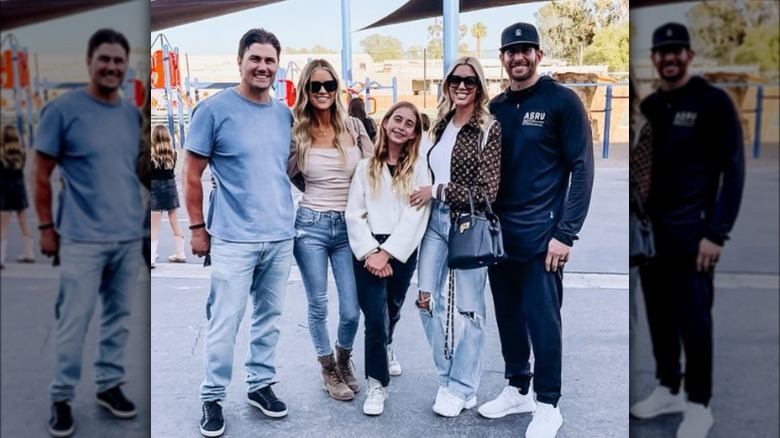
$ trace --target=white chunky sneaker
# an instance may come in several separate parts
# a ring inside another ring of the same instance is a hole
[[[397,376],[401,375],[402,371],[401,366],[394,353],[394,351],[391,345],[387,345],[387,353],[389,368],[389,376]]]
[[[384,409],[384,403],[387,398],[386,388],[384,388],[378,380],[369,377],[367,395],[363,407],[364,414],[374,416],[382,414]]]
[[[536,404],[530,392],[525,395],[520,394],[519,389],[512,386],[507,386],[497,398],[480,406],[478,411],[483,417],[493,419],[501,418],[509,414],[530,413],[536,408]]]
[[[688,402],[686,404],[683,420],[677,431],[676,438],[705,438],[713,424],[714,420],[710,408],[698,403]]]
[[[684,412],[685,408],[685,404],[681,390],[678,394],[672,394],[670,388],[658,385],[648,397],[643,400],[636,403],[630,407],[630,414],[639,419],[650,419],[663,414]]]
[[[463,400],[448,389],[443,387],[440,387],[437,393],[436,401],[433,407],[433,411],[438,414],[445,417],[455,417],[459,415],[463,409],[468,409],[473,408],[476,404],[476,397],[473,396],[467,400]]]
[[[563,422],[559,408],[548,404],[539,402],[537,407],[533,414],[533,418],[526,431],[525,438],[554,438]]]

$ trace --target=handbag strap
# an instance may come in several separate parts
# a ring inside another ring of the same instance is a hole
[[[450,360],[453,356],[455,339],[454,326],[454,302],[455,298],[454,289],[455,284],[454,275],[454,270],[450,269],[449,270],[448,293],[447,304],[445,330],[444,351],[444,356],[446,360]]]
[[[469,203],[470,207],[470,212],[473,216],[475,213],[474,200],[473,202],[474,191],[479,190],[482,194],[485,201],[486,208],[486,212],[493,215],[493,212],[485,190],[482,186],[477,186],[473,187],[469,187],[468,190]]]

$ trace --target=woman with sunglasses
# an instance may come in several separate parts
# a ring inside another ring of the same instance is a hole
[[[475,57],[461,57],[455,61],[447,73],[438,104],[438,114],[428,134],[433,145],[426,151],[433,185],[423,187],[411,195],[411,205],[422,205],[432,201],[430,218],[421,244],[418,271],[419,294],[417,304],[438,374],[439,386],[433,407],[434,412],[444,417],[456,417],[464,409],[470,409],[476,405],[476,393],[480,380],[486,309],[484,295],[488,268],[449,270],[447,265],[448,237],[452,222],[458,215],[469,211],[469,192],[471,190],[476,210],[484,210],[487,204],[494,202],[498,189],[500,173],[501,139],[501,126],[489,112],[486,82],[482,66]],[[460,319],[458,335],[454,333],[455,317]]]
[[[350,187],[346,216],[350,244],[354,254],[354,266],[358,289],[359,303],[365,317],[365,373],[368,379],[368,388],[362,411],[367,415],[380,415],[383,411],[391,373],[390,356],[387,352],[417,263],[417,249],[426,227],[429,213],[429,205],[411,206],[409,195],[418,187],[430,184],[425,159],[418,154],[422,135],[420,114],[412,103],[404,101],[393,105],[384,116],[380,124],[377,145],[372,157],[359,163]]]
[[[298,84],[298,92],[293,110],[295,120],[289,170],[293,182],[302,181],[295,176],[300,173],[303,184],[297,184],[303,193],[299,201],[295,222],[294,256],[300,270],[308,301],[308,326],[320,365],[325,390],[336,400],[352,400],[359,388],[350,359],[360,317],[352,258],[345,219],[345,214],[350,184],[354,171],[361,159],[371,156],[374,148],[360,120],[348,117],[345,106],[339,95],[339,81],[335,69],[327,60],[318,59],[308,63],[301,73]],[[339,321],[335,346],[336,356],[331,347],[327,321],[328,307],[328,260],[334,276],[339,299]]]

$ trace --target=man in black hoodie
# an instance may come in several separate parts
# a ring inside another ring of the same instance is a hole
[[[709,406],[712,383],[712,307],[714,269],[725,241],[735,222],[741,201],[744,179],[744,156],[741,129],[735,107],[725,92],[707,83],[703,78],[689,75],[688,69],[694,57],[687,28],[680,23],[667,23],[654,30],[651,59],[661,79],[660,88],[641,102],[640,109],[653,128],[653,165],[648,207],[655,233],[657,257],[640,270],[659,385],[647,398],[631,406],[630,414],[645,420],[664,413],[685,412],[677,433],[678,437],[705,437],[714,421]],[[681,346],[685,351],[685,388],[687,404],[679,390],[683,375],[680,364]]]
[[[505,245],[510,261],[488,268],[505,366],[505,376],[510,383],[498,397],[479,408],[480,414],[488,418],[498,418],[515,413],[533,412],[533,418],[525,434],[526,438],[553,438],[562,424],[558,403],[561,393],[561,362],[562,358],[561,317],[563,267],[569,257],[569,251],[582,226],[589,207],[594,173],[592,135],[586,110],[576,94],[548,76],[540,76],[535,72],[543,57],[536,28],[529,23],[515,23],[501,32],[501,61],[510,79],[510,88],[490,101],[490,110],[502,124],[501,180],[494,209],[500,217]],[[535,358],[535,372],[531,373],[529,335]],[[532,375],[538,407],[529,391]]]

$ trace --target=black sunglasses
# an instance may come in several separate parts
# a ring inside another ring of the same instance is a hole
[[[448,81],[450,88],[458,88],[462,82],[467,89],[472,89],[476,87],[478,83],[478,78],[475,76],[471,76],[463,77],[455,75],[450,75]]]
[[[319,92],[323,86],[327,92],[333,92],[337,90],[338,86],[338,82],[335,80],[323,81],[325,82],[317,81],[308,81],[306,84],[306,89],[313,93]]]

